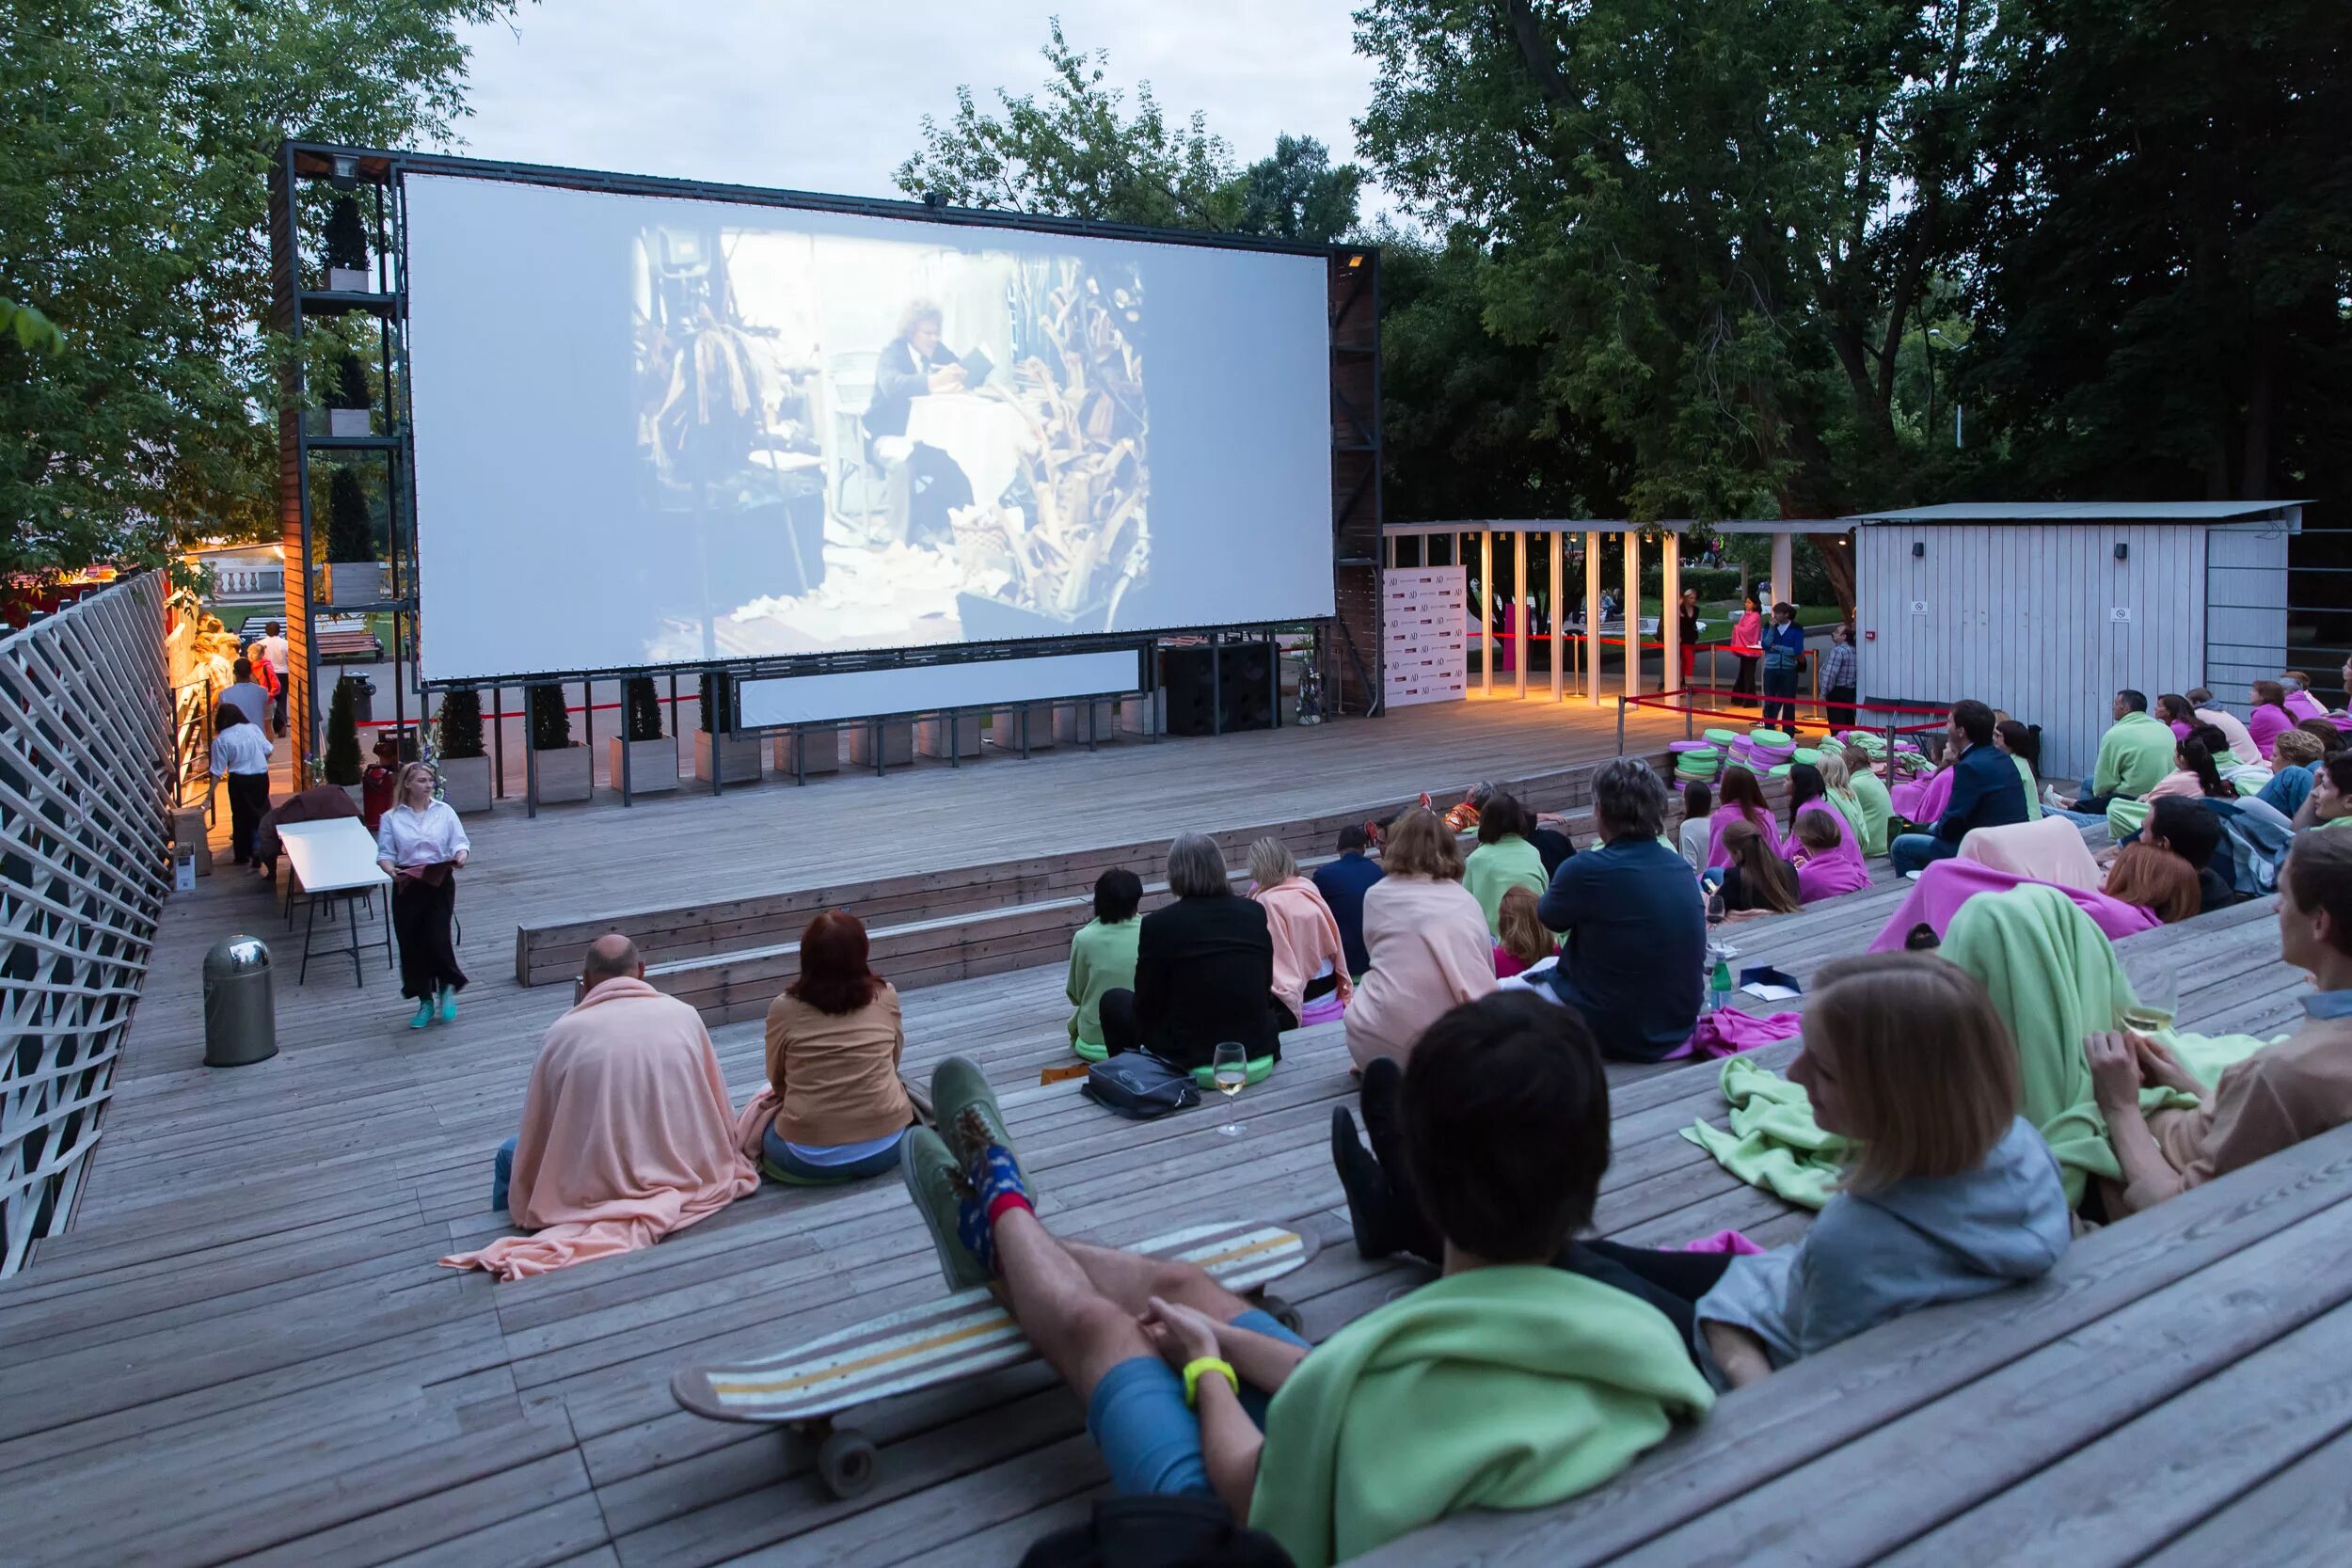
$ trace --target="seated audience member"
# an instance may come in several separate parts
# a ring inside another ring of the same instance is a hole
[[[2195,718],[2193,705],[2185,696],[2169,693],[2157,696],[2154,705],[2155,717],[2169,727],[2177,739],[2185,739],[2198,721]]]
[[[2027,821],[2025,788],[2010,758],[1994,745],[1995,721],[1988,705],[1971,699],[1955,704],[1949,718],[1948,745],[1958,760],[1951,764],[1953,783],[1947,809],[1930,832],[1905,833],[1892,842],[1888,854],[1897,871],[1905,874],[1957,854],[1961,842],[1971,830]],[[2170,735],[2141,711],[2136,715],[2165,736],[2169,751]]]
[[[2175,769],[2157,782],[2143,798],[2150,800],[2170,797],[2234,801],[2238,793],[2222,780],[2206,742],[2195,736],[2179,742],[2175,749]]]
[[[1802,906],[1801,886],[1796,869],[1789,861],[1768,850],[1761,834],[1747,822],[1734,822],[1724,830],[1723,846],[1727,863],[1719,887],[1724,911],[1730,913],[1791,913]]]
[[[1794,863],[1801,899],[1806,904],[1860,891],[1869,886],[1869,876],[1850,823],[1834,808],[1819,805],[1799,816],[1789,842],[1796,855]]]
[[[2280,734],[2274,743],[2271,758],[2273,776],[2255,798],[2291,818],[2314,786],[2325,750],[2319,740],[2299,727]]]
[[[648,986],[633,943],[615,932],[592,942],[581,970],[582,998],[550,1026],[532,1069],[518,1132],[497,1151],[491,1204],[532,1235],[502,1238],[475,1252],[442,1258],[445,1266],[480,1268],[508,1281],[643,1247],[710,1215],[757,1188],[758,1172],[742,1148],[718,1057],[694,1008]]]
[[[337,819],[359,820],[361,813],[342,785],[319,784],[299,792],[274,804],[259,820],[253,841],[253,856],[257,874],[265,879],[274,878],[277,859],[282,847],[278,830],[281,825]]]
[[[2241,764],[2258,764],[2265,754],[2265,749],[2257,747],[2243,721],[2216,705],[2212,691],[2199,687],[2187,694],[2194,722],[2211,725],[2223,732],[2229,749]]]
[[[1352,825],[1340,830],[1336,845],[1337,856],[1314,871],[1312,879],[1339,927],[1351,978],[1359,978],[1370,964],[1363,935],[1362,911],[1365,894],[1383,875],[1381,864],[1365,854],[1371,836],[1364,827]]]
[[[1800,815],[1809,807],[1826,806],[1828,784],[1817,766],[1807,763],[1793,763],[1787,775],[1787,826],[1782,834],[1783,851],[1793,859],[1793,847],[1788,842]]]
[[[1549,1265],[1570,1235],[1588,1223],[1609,1142],[1607,1084],[1592,1044],[1572,1016],[1528,998],[1494,997],[1451,1011],[1424,1033],[1405,1073],[1404,1130],[1427,1214],[1444,1239],[1443,1276],[1381,1306],[1313,1348],[1188,1264],[1128,1255],[1053,1236],[1038,1219],[1016,1155],[997,1140],[993,1105],[937,1103],[948,1137],[918,1131],[906,1179],[953,1285],[991,1279],[1027,1339],[1080,1397],[1118,1495],[1209,1497],[1278,1541],[1300,1568],[1327,1568],[1455,1511],[1537,1508],[1599,1485],[1711,1402],[1711,1391],[1666,1317],[1633,1296]]]
[[[1477,845],[1465,860],[1463,884],[1478,902],[1491,933],[1499,933],[1499,908],[1502,893],[1511,886],[1524,886],[1539,896],[1549,885],[1540,853],[1524,835],[1534,823],[1517,799],[1506,794],[1495,794],[1484,805],[1477,829]]]
[[[768,1008],[765,1030],[767,1071],[776,1109],[759,1146],[765,1171],[774,1180],[794,1184],[824,1184],[858,1180],[897,1167],[901,1136],[915,1116],[898,1071],[905,1045],[898,993],[868,967],[868,939],[863,924],[843,911],[818,914],[805,928],[800,946],[800,974]]]
[[[1065,990],[1074,1009],[1068,1026],[1073,1053],[1089,1063],[1106,1058],[1099,1009],[1103,997],[1113,989],[1133,991],[1140,925],[1137,915],[1143,886],[1136,872],[1115,867],[1099,876],[1093,893],[1093,918],[1073,937]]]
[[[1891,794],[1867,752],[1858,746],[1848,746],[1845,754],[1851,787],[1864,816],[1862,847],[1867,856],[1885,855],[1889,847],[1889,829],[1893,815]]]
[[[2215,864],[2226,830],[2220,816],[2202,802],[2176,799],[2156,802],[2142,835],[2144,842],[2169,851],[2186,863],[2196,875],[2201,911],[2213,911],[2243,901],[2226,873],[2226,865]]]
[[[1693,780],[1684,784],[1682,791],[1683,817],[1677,832],[1677,847],[1682,858],[1694,874],[1705,872],[1713,836],[1713,825],[1710,818],[1713,808],[1712,791],[1707,782]]]
[[[2278,902],[2281,959],[2312,974],[2318,992],[2304,999],[2306,1022],[2296,1033],[2225,1069],[2210,1093],[2158,1042],[2130,1032],[2092,1033],[2084,1043],[2095,1091],[2123,1176],[2120,1190],[2107,1193],[2109,1213],[2137,1212],[2352,1120],[2352,833],[2298,837],[2280,876]],[[2142,1113],[2138,1095],[2143,1086],[2170,1087],[2200,1097],[2197,1108]]]
[[[2308,673],[2297,671],[2286,671],[2280,674],[2280,683],[2284,692],[2284,706],[2300,721],[2328,719],[2327,709],[2311,691],[2312,680]]]
[[[2285,706],[2285,691],[2280,681],[2257,680],[2250,685],[2251,705],[2246,721],[2246,727],[2259,753],[2267,755],[2280,733],[2296,726],[2299,718]]]
[[[2296,833],[2314,829],[2334,828],[2352,819],[2352,752],[2344,752],[2327,758],[2321,765],[2312,788],[2291,820]]]
[[[1273,994],[1291,1021],[1285,1027],[1297,1027],[1307,1002],[1336,992],[1343,1004],[1352,995],[1353,986],[1345,968],[1345,955],[1338,925],[1312,883],[1301,874],[1290,851],[1278,840],[1268,837],[1254,842],[1249,850],[1249,868],[1254,887],[1248,896],[1264,908],[1273,952]]]
[[[1994,725],[1994,745],[2010,755],[2019,773],[2026,793],[2026,821],[2042,820],[2041,784],[2039,777],[2040,743],[2038,735],[2028,726],[2013,719],[2001,719]]]
[[[1975,831],[1963,839],[1958,859],[1970,861],[2010,875],[2085,891],[2097,890],[2101,881],[2101,867],[2085,844],[2079,827],[2064,817],[2055,816],[2039,821]]]
[[[2321,743],[2323,757],[2332,756],[2352,745],[2352,735],[2332,719],[2326,721],[2304,721],[2296,727]]]
[[[1542,925],[1537,913],[1538,896],[1521,885],[1506,889],[1500,907],[1499,930],[1494,951],[1495,973],[1499,979],[1517,975],[1555,957],[1558,942]]]
[[[1344,1016],[1348,1052],[1359,1069],[1382,1056],[1403,1059],[1431,1022],[1454,1006],[1485,996],[1496,988],[1491,939],[1476,901],[1462,884],[1462,862],[1456,839],[1434,814],[1416,807],[1393,822],[1382,862],[1386,874],[1364,896],[1363,923],[1370,964]]]
[[[2126,846],[2108,868],[2103,889],[2109,896],[2148,909],[2163,924],[2174,924],[2201,912],[2201,898],[2197,872],[2183,856],[2144,841]]]
[[[1557,1266],[1617,1287],[1663,1310],[1694,1358],[1719,1386],[1738,1386],[1903,1314],[2042,1276],[2066,1251],[2072,1224],[2057,1164],[2039,1132],[2016,1114],[2021,1071],[2010,1031],[1977,981],[1931,954],[1893,952],[1837,961],[1822,969],[1790,1078],[1808,1091],[1817,1126],[1851,1140],[1855,1152],[1845,1181],[1797,1245],[1751,1256],[1641,1249],[1601,1240],[1570,1241]],[[1359,1252],[1372,1259],[1406,1250],[1434,1260],[1437,1244],[1423,1213],[1415,1158],[1397,1132],[1410,1090],[1396,1072],[1367,1071],[1361,1100],[1371,1150],[1367,1153],[1344,1107],[1333,1112],[1333,1146]]]
[[[1176,902],[1141,917],[1134,989],[1107,990],[1097,1004],[1106,1047],[1111,1055],[1140,1048],[1183,1070],[1211,1065],[1216,1043],[1241,1042],[1252,1060],[1279,1059],[1279,1035],[1296,1021],[1283,1012],[1274,996],[1273,945],[1264,908],[1232,892],[1220,849],[1205,834],[1186,833],[1174,840],[1169,850],[1167,881]]]
[[[2141,800],[2172,767],[2176,740],[2169,729],[2148,713],[2145,694],[2127,688],[2116,693],[2112,705],[2113,723],[2102,737],[2092,776],[2086,780],[2072,810],[2086,816],[2103,816],[2115,799]]]
[[[1764,800],[1761,786],[1753,772],[1739,765],[1726,765],[1720,778],[1721,800],[1711,817],[1706,869],[1720,870],[1727,864],[1723,844],[1724,831],[1732,823],[1744,821],[1762,835],[1770,852],[1776,857],[1782,852],[1779,831]]]
[[[1592,776],[1594,809],[1604,845],[1564,863],[1537,908],[1541,924],[1565,938],[1561,960],[1545,974],[1511,982],[1537,987],[1584,1014],[1605,1055],[1623,1060],[1656,1061],[1687,1043],[1699,1011],[1707,915],[1699,889],[1677,853],[1660,841],[1668,796],[1653,768],[1629,756],[1604,763]]]

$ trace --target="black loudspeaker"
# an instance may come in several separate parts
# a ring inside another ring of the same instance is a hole
[[[1167,715],[1167,732],[1173,735],[1197,736],[1274,727],[1271,654],[1267,643],[1232,643],[1215,650],[1202,645],[1164,649],[1161,666]]]

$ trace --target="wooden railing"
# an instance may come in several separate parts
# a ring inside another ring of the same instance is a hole
[[[166,799],[172,789],[173,720],[162,641],[162,577],[151,572],[122,581],[0,641],[0,1275],[18,1270],[37,1238],[63,1227],[92,1148],[168,886],[165,872]]]

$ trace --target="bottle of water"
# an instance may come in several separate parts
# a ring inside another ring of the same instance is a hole
[[[1711,955],[1714,958],[1709,986],[1708,1007],[1710,1011],[1722,1010],[1729,1006],[1733,983],[1727,954],[1716,949]]]

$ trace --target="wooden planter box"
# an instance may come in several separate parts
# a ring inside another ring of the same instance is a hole
[[[588,800],[593,793],[593,752],[584,746],[574,746],[565,749],[535,751],[533,759],[536,772],[536,800],[541,803],[548,803]]]
[[[363,293],[372,292],[373,287],[371,274],[366,268],[350,268],[329,267],[326,271],[327,290],[331,292]]]
[[[1119,700],[1119,729],[1126,734],[1142,737],[1165,733],[1165,698],[1161,692],[1124,697]]]
[[[838,731],[831,728],[819,728],[803,732],[787,732],[775,735],[771,742],[771,768],[778,776],[789,778],[796,774],[812,775],[839,772],[842,763]]]
[[[326,567],[328,603],[337,606],[358,605],[378,602],[384,597],[384,565],[380,562],[333,562]]]
[[[915,726],[914,747],[919,755],[935,758],[948,758],[952,750],[967,759],[981,755],[983,718],[977,714],[965,714],[952,721],[946,716],[919,721]]]
[[[695,736],[695,776],[706,783],[713,778],[715,769],[722,784],[757,782],[762,777],[759,739],[753,736],[720,736],[698,730]],[[717,750],[718,762],[714,763],[714,745]]]
[[[676,791],[679,786],[678,751],[674,739],[667,737],[625,743],[618,736],[608,737],[607,786],[616,793],[621,791],[624,778],[623,747],[628,746],[628,779],[630,795]]]
[[[1022,717],[1025,710],[1028,716],[1027,745],[1031,751],[1052,748],[1056,745],[1058,727],[1055,706],[1049,702],[996,709],[992,716],[988,737],[991,746],[1018,754],[1022,748]],[[1083,711],[1078,712],[1083,722]]]
[[[333,437],[366,436],[373,435],[373,411],[368,408],[332,408],[327,409],[328,435]]]
[[[1089,740],[1088,712],[1090,705],[1095,715],[1095,735],[1102,739],[1114,738],[1118,732],[1115,705],[1106,700],[1089,704],[1082,702],[1055,706],[1053,731],[1056,737],[1064,743],[1084,744]]]
[[[442,758],[439,764],[442,800],[460,815],[486,812],[492,808],[493,797],[490,758],[486,755],[470,757]]]
[[[907,766],[913,759],[914,725],[909,720],[885,721],[881,726],[881,767]],[[877,766],[875,726],[870,723],[860,723],[850,729],[850,759],[856,767],[870,768]]]

